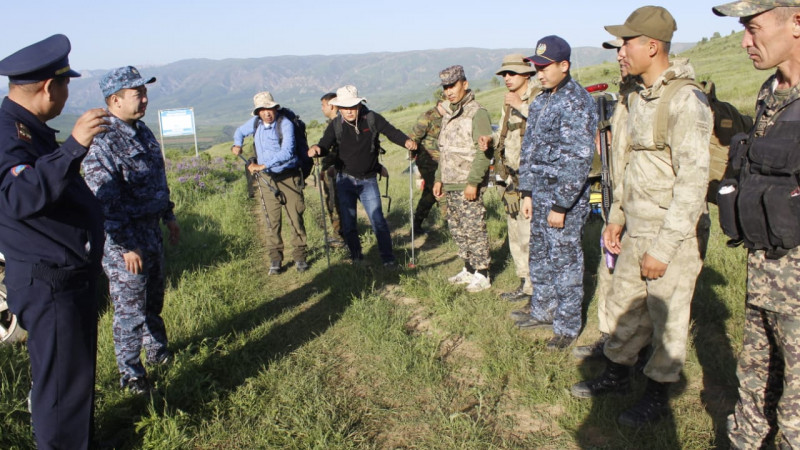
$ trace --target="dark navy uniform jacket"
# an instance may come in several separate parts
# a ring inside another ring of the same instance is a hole
[[[60,147],[55,138],[56,132],[10,98],[5,98],[0,106],[0,251],[10,260],[68,269],[98,264],[102,255],[104,235],[102,208],[80,175],[80,163],[88,150],[70,136]]]

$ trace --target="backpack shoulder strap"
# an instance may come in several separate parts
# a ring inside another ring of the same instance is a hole
[[[653,138],[657,149],[662,150],[666,148],[667,136],[669,121],[669,104],[672,99],[682,87],[690,85],[695,87],[704,93],[703,89],[695,80],[686,78],[677,78],[667,82],[658,103],[653,128]]]
[[[334,118],[332,123],[335,135],[337,145],[341,145],[341,139],[343,130],[342,119],[341,115],[338,115]]]
[[[376,122],[375,113],[371,110],[369,110],[366,115],[367,124],[369,129],[373,134],[373,138],[371,146],[371,150],[373,153],[377,153],[378,149],[377,143],[379,139],[379,133],[376,127]]]

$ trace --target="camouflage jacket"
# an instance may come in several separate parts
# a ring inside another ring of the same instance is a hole
[[[508,120],[508,129],[504,143],[504,161],[506,166],[514,170],[515,172],[519,170],[521,148],[531,101],[541,92],[542,88],[536,76],[529,78],[528,84],[528,88],[525,93],[521,96],[522,104],[519,110],[510,107],[510,117],[506,119],[505,110],[505,106],[501,109],[500,128],[492,134],[493,140],[496,146],[499,141],[503,122]]]
[[[410,138],[419,144],[419,150],[423,150],[427,152],[435,162],[439,160],[439,147],[438,142],[442,121],[442,116],[436,105],[419,116],[409,135]]]
[[[627,123],[629,115],[628,106],[628,99],[631,94],[638,95],[636,94],[642,87],[638,78],[629,77],[621,81],[619,91],[619,97],[610,120],[611,131],[610,156],[610,171],[612,186],[616,186],[616,180],[621,180],[626,166],[628,162],[630,144],[630,140],[627,130]],[[613,203],[612,206],[620,207],[621,203]]]
[[[164,162],[158,142],[148,127],[141,121],[137,121],[134,127],[115,117],[110,115],[108,129],[95,137],[82,164],[86,182],[102,205],[105,217],[106,249],[125,253],[138,248],[147,253],[161,249],[162,235],[158,220],[166,222],[175,220],[166,177]]]
[[[536,179],[546,179],[551,187],[554,202],[553,209],[566,213],[575,203],[584,190],[595,151],[594,138],[597,132],[598,114],[595,102],[589,93],[569,76],[554,90],[545,90],[531,102],[526,129],[522,145],[520,161],[519,190],[525,192],[532,192]]]
[[[609,217],[609,223],[624,225],[631,236],[654,238],[647,253],[664,263],[669,263],[683,240],[696,236],[698,220],[705,209],[709,164],[709,145],[713,119],[705,95],[694,86],[685,86],[672,98],[669,109],[669,123],[666,143],[669,148],[655,149],[653,129],[657,106],[666,83],[676,78],[694,78],[693,68],[686,61],[675,61],[649,88],[645,87],[628,99],[629,117],[626,130],[630,140],[631,153],[622,178],[615,180],[614,204]]]
[[[481,151],[477,144],[479,136],[491,134],[491,126],[489,114],[475,99],[472,91],[468,91],[465,97],[457,104],[451,104],[445,100],[443,105],[447,113],[442,120],[442,129],[439,136],[440,160],[435,176],[437,181],[442,181],[445,191],[463,190],[467,185],[476,186],[485,185],[487,179],[492,153]]]
[[[755,136],[760,137],[774,125],[779,113],[787,107],[792,102],[800,99],[800,85],[797,85],[792,88],[787,96],[778,100],[773,94],[778,82],[777,75],[773,75],[763,84],[757,96],[756,111],[764,107],[764,112],[755,125],[756,129]]]

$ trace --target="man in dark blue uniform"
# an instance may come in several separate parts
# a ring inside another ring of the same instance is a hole
[[[9,76],[9,93],[0,106],[0,250],[6,257],[6,282],[9,307],[27,331],[32,376],[31,409],[38,449],[65,448],[87,448],[91,440],[96,358],[97,306],[94,294],[103,248],[103,226],[101,208],[79,173],[80,163],[86,153],[94,135],[101,131],[106,123],[104,109],[92,109],[78,119],[70,137],[60,146],[55,139],[56,132],[44,123],[59,115],[67,100],[69,79],[81,75],[69,68],[68,56],[71,46],[66,36],[55,35],[19,51],[0,61],[0,75]]]

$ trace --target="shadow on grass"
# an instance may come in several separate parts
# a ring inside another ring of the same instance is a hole
[[[598,282],[597,275],[598,265],[605,262],[601,260],[601,253],[599,245],[600,238],[604,223],[602,218],[596,214],[590,214],[584,226],[582,237],[582,245],[584,253],[584,275],[583,280],[584,294],[581,311],[582,325],[581,333],[585,327],[587,322],[587,316],[590,304],[595,295]]]
[[[729,444],[726,433],[727,415],[733,411],[737,398],[736,359],[726,329],[726,321],[731,315],[724,299],[720,298],[714,290],[714,286],[723,285],[728,282],[719,272],[706,266],[698,279],[692,303],[692,334],[698,359],[703,371],[703,388],[701,395],[703,406],[713,421],[715,433],[715,448],[728,448]]]
[[[185,349],[178,349],[183,361],[180,365],[170,368],[169,384],[165,389],[154,396],[152,409],[156,411],[177,410],[190,412],[193,423],[198,424],[212,419],[216,412],[207,405],[232,394],[249,379],[258,376],[290,353],[324,333],[340,319],[354,298],[373,288],[399,281],[400,271],[386,271],[379,267],[355,266],[338,262],[293,290],[273,299],[253,300],[254,307],[227,319],[218,321],[194,342],[187,343]],[[143,446],[141,431],[136,431],[136,423],[148,414],[148,405],[140,399],[129,399],[112,407],[116,418],[102,418],[100,440],[115,448],[139,448]],[[320,296],[314,303],[296,313],[284,322],[277,322],[263,334],[259,334],[259,328],[289,311],[302,305],[314,296]],[[227,339],[228,348],[220,348],[215,342]],[[200,358],[189,356],[199,351],[208,351]],[[245,339],[251,332],[262,337]],[[286,273],[281,276],[292,276]]]

